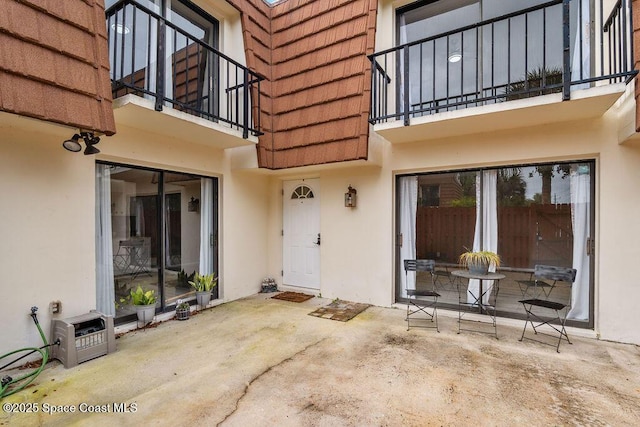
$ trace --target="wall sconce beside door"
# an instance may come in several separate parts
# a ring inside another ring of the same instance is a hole
[[[188,203],[188,211],[191,212],[198,212],[199,210],[199,203],[200,203],[199,199],[195,199],[194,197],[191,197],[191,199]]]
[[[349,207],[352,208],[357,206],[357,190],[349,185],[348,190],[345,194],[345,207]]]

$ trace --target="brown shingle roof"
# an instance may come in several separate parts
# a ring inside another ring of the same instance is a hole
[[[112,105],[107,48],[104,0],[75,0],[55,1],[33,0],[0,0],[0,54],[0,110],[112,135],[116,131]]]
[[[326,0],[320,1],[288,0],[269,7],[261,0],[229,0],[241,13],[248,67],[267,77],[262,93],[269,99],[262,102],[262,123],[265,134],[259,138],[258,157],[260,166],[275,169],[363,159],[367,158],[370,69],[366,55],[373,53],[377,0]]]

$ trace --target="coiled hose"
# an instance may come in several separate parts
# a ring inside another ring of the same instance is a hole
[[[0,391],[0,399],[13,394],[22,390],[37,378],[44,368],[49,358],[49,347],[52,345],[60,345],[59,339],[52,344],[48,344],[47,340],[39,323],[36,312],[39,309],[35,306],[31,308],[31,316],[41,336],[44,345],[40,347],[28,347],[15,350],[0,356],[0,361],[13,355],[21,353],[26,353],[16,359],[0,367],[0,371],[34,353],[39,353],[42,359],[41,364],[34,370],[15,378],[8,375],[3,376],[0,381],[1,386]]]

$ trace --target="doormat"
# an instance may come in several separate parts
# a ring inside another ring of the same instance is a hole
[[[317,309],[309,314],[309,315],[322,318],[345,322],[351,319],[368,308],[371,305],[360,303],[355,303],[347,301],[342,301],[338,299],[328,305]]]
[[[287,291],[288,292],[282,292],[270,298],[300,303],[305,301],[314,297],[313,295],[295,292],[291,292]]]

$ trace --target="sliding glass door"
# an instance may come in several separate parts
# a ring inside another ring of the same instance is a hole
[[[396,89],[399,94],[397,112],[407,107],[414,117],[425,114],[431,114],[562,91],[563,55],[563,30],[569,30],[569,36],[572,82],[591,77],[593,64],[591,58],[593,6],[590,0],[571,1],[567,22],[563,26],[563,5],[561,1],[535,0],[424,0],[397,9],[396,45],[408,45],[408,56],[398,56]]]
[[[111,78],[114,83],[114,98],[132,93],[152,99],[157,98],[158,106],[164,105],[209,118],[219,113],[219,58],[213,50],[218,44],[218,21],[190,1],[182,0],[162,0],[129,1],[107,0],[107,24],[111,70]]]
[[[501,272],[508,277],[500,282],[497,309],[504,316],[519,317],[524,314],[518,301],[524,297],[517,281],[527,279],[536,264],[542,264],[576,268],[578,272],[572,295],[572,308],[568,318],[577,326],[592,327],[593,213],[594,162],[555,163],[491,169],[401,176],[397,178],[398,210],[398,273],[397,299],[402,300],[405,296],[403,260],[412,258],[437,260],[437,284],[444,304],[453,307],[458,303],[457,283],[449,273],[456,268],[459,255],[467,249],[496,251],[502,258]],[[427,277],[418,276],[416,287],[426,285]]]
[[[96,169],[97,206],[96,210],[97,274],[97,307],[103,312],[115,315],[117,320],[123,320],[135,312],[126,299],[131,289],[141,286],[146,290],[154,290],[158,296],[158,309],[162,311],[174,307],[178,299],[190,301],[196,298],[188,282],[195,273],[212,273],[217,271],[216,229],[217,179],[186,174],[110,164],[97,164]]]

